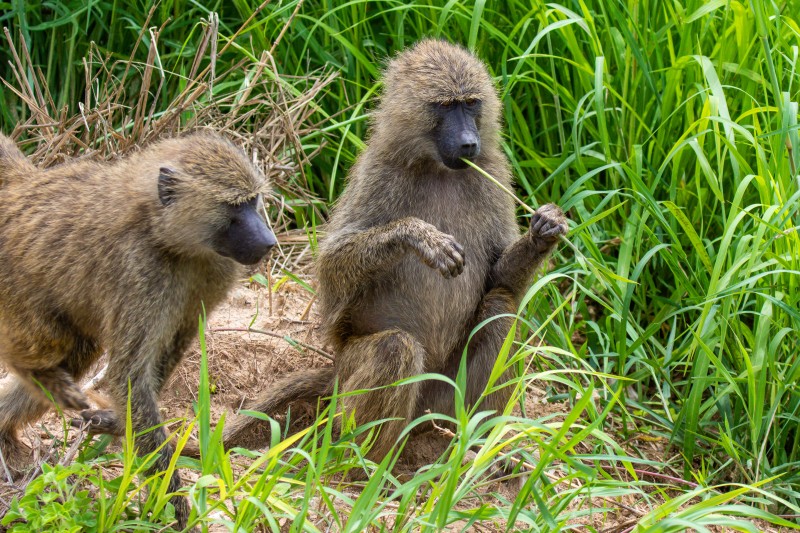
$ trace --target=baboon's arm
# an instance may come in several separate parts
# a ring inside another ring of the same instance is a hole
[[[561,236],[567,233],[568,227],[563,213],[559,207],[553,204],[547,204],[536,211],[531,220],[529,232],[507,247],[502,253],[492,268],[491,275],[491,285],[508,289],[514,296],[517,301],[521,299],[535,270],[539,267],[544,259],[549,255]]]
[[[342,279],[346,280],[347,287],[352,287],[368,280],[374,280],[377,272],[385,271],[409,252],[413,252],[428,266],[437,270],[445,277],[455,277],[464,271],[464,251],[461,245],[451,236],[440,231],[434,226],[415,217],[407,217],[362,231],[350,230],[335,232],[328,236],[319,256],[319,273],[324,282],[333,287],[342,285]]]

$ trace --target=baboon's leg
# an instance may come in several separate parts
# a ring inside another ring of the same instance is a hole
[[[99,353],[99,348],[94,342],[76,333],[72,328],[65,326],[57,320],[36,319],[35,323],[29,325],[40,337],[22,342],[13,340],[13,335],[0,341],[0,349],[3,353],[1,358],[9,363],[12,371],[28,386],[33,394],[41,396],[42,400],[48,401],[46,391],[62,409],[86,409],[89,405],[86,397],[74,380],[83,375]]]
[[[11,374],[0,382],[0,448],[8,461],[22,445],[16,438],[16,430],[26,423],[35,421],[43,416],[52,405],[38,386],[27,383],[18,376]],[[81,377],[87,370],[98,354],[98,347],[90,341],[78,338],[74,343],[72,352],[62,361],[61,366],[49,370],[50,374],[41,383],[47,387],[46,382],[50,385],[49,391],[67,389],[80,391],[73,379]],[[55,381],[47,382],[52,375]],[[35,375],[42,376],[38,371]],[[62,402],[61,407],[67,407]],[[7,344],[0,348],[7,348]]]
[[[158,407],[158,399],[159,393],[155,366],[159,362],[154,360],[153,353],[160,353],[147,342],[156,343],[155,339],[127,339],[126,346],[116,350],[112,346],[108,378],[110,395],[114,401],[117,424],[124,420],[128,398],[128,388],[130,383],[130,403],[132,427],[136,434],[135,444],[141,455],[147,455],[161,448],[149,472],[153,473],[167,471],[175,448],[167,441],[167,433],[164,427],[154,428],[162,423]],[[170,501],[175,507],[177,521],[180,528],[184,528],[188,520],[190,508],[185,498],[175,496]],[[168,492],[177,492],[181,485],[180,475],[175,470],[168,483]],[[103,413],[108,411],[94,411],[94,413]]]
[[[197,333],[197,321],[196,318],[193,322],[182,328],[176,333],[170,346],[161,353],[155,370],[156,380],[155,385],[156,389],[159,393],[164,387],[182,358]]]
[[[81,418],[72,419],[72,426],[80,427],[85,425],[90,434],[107,434],[119,436],[125,436],[125,418],[124,411],[117,412],[109,409],[84,409],[81,413]],[[154,379],[152,388],[159,394],[180,361],[194,334],[193,328],[186,328],[176,335],[172,345],[162,352],[155,366]]]
[[[17,430],[27,422],[38,419],[46,413],[50,405],[42,395],[34,393],[17,376],[10,374],[0,381],[0,451],[6,464],[15,474],[25,470],[25,465],[31,461],[30,450],[17,438]]]
[[[11,441],[15,436],[16,429],[29,421],[36,420],[45,414],[50,405],[44,396],[34,393],[16,375],[10,374],[0,381],[0,435],[7,436],[7,440]]]
[[[472,406],[478,401],[485,389],[498,355],[511,327],[513,318],[505,316],[496,318],[486,324],[474,334],[469,343],[467,354],[467,365],[466,400],[467,406]],[[450,386],[439,381],[425,381],[420,396],[421,401],[416,416],[422,416],[426,410],[453,416],[454,412],[454,390]],[[516,313],[515,299],[507,289],[496,288],[490,290],[483,298],[478,308],[475,319],[468,332],[488,318],[500,315]],[[481,409],[501,411],[508,401],[512,390],[510,386],[501,388],[483,399]],[[463,353],[463,344],[451,356],[441,373],[455,380]],[[502,384],[513,377],[513,369],[508,369],[494,384]]]
[[[87,399],[74,380],[83,376],[99,353],[99,347],[93,342],[79,336],[67,342],[61,342],[62,346],[68,345],[70,349],[64,356],[50,355],[50,364],[57,361],[59,365],[31,370],[29,362],[27,368],[13,367],[13,371],[17,376],[8,375],[0,389],[0,431],[12,427],[18,427],[27,422],[40,418],[50,406],[50,401],[42,391],[42,387],[50,393],[61,408],[88,408]],[[0,350],[4,350],[7,360],[25,361],[18,346],[2,343]],[[15,351],[21,355],[15,357]],[[39,384],[34,383],[31,378],[36,380]]]
[[[349,392],[383,386],[424,372],[425,351],[420,343],[408,333],[396,329],[351,339],[337,355],[336,363],[342,392]],[[420,389],[419,383],[412,383],[342,398],[342,403],[347,414],[353,412],[358,425],[385,418],[400,418],[382,424],[378,437],[367,455],[372,460],[378,462],[387,454],[414,413]]]
[[[129,383],[130,387],[131,425],[137,434],[135,442],[141,456],[162,448],[149,472],[165,472],[168,468],[175,448],[168,442],[161,447],[168,437],[164,427],[153,428],[162,422],[158,407],[158,400],[161,389],[179,361],[186,346],[191,339],[188,329],[177,334],[167,349],[159,350],[140,339],[127,339],[127,346],[112,350],[112,358],[109,362],[109,391],[114,402],[114,410],[85,410],[81,412],[82,419],[74,420],[73,424],[88,423],[89,432],[124,435]],[[190,508],[185,497],[172,497],[171,502],[174,506],[179,527],[184,528],[188,520]],[[168,492],[177,492],[181,485],[181,477],[176,470],[169,481]]]

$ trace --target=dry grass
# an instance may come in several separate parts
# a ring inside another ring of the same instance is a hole
[[[336,72],[313,72],[302,78],[281,76],[272,54],[279,43],[279,38],[255,60],[245,56],[221,72],[217,72],[217,59],[234,40],[236,35],[218,50],[218,21],[213,15],[203,22],[198,46],[189,72],[185,76],[165,70],[159,56],[159,38],[163,28],[153,28],[141,33],[131,49],[135,51],[146,36],[150,50],[144,62],[136,61],[134,53],[126,60],[113,60],[110,55],[102,55],[95,42],[83,62],[87,88],[77,114],[69,115],[66,108],[58,108],[40,68],[32,63],[30,54],[22,39],[20,50],[15,46],[9,29],[3,29],[12,58],[11,69],[13,80],[1,80],[25,105],[28,114],[10,133],[35,164],[47,167],[75,158],[115,159],[142,148],[157,140],[204,128],[223,133],[244,149],[279,189],[305,204],[314,205],[318,199],[311,197],[304,179],[309,162],[322,146],[308,152],[300,143],[301,138],[323,126],[310,120],[316,109],[314,100],[336,77]],[[278,209],[275,229],[280,232],[293,222],[292,211],[279,194],[272,198]],[[164,106],[163,88],[166,78],[180,76],[183,89]],[[237,83],[237,90],[213,91],[227,83]],[[139,87],[137,94],[131,94],[130,87]]]

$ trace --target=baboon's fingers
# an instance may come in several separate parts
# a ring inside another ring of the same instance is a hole
[[[449,262],[451,277],[455,277],[463,273],[465,266],[465,261],[464,257],[463,252],[459,253],[457,252],[451,256]]]
[[[455,278],[463,272],[463,262],[455,260],[451,257],[445,256],[437,261],[437,265],[436,269],[446,278]]]
[[[563,218],[563,212],[561,208],[555,204],[549,203],[540,207],[536,212],[545,215],[549,218]]]
[[[537,236],[547,238],[554,238],[560,235],[567,233],[568,227],[562,210],[554,204],[546,204],[537,210],[532,217],[529,231],[532,236]]]
[[[114,411],[110,410],[95,410],[87,409],[80,412],[81,418],[75,418],[71,420],[71,425],[78,428],[85,427],[91,435],[102,434],[109,434],[119,436],[125,433],[120,427],[119,419]]]
[[[71,374],[64,369],[59,367],[38,370],[31,372],[30,376],[40,387],[49,392],[55,402],[63,409],[74,409],[79,410],[89,408],[89,403],[87,398],[79,386],[75,383]]]
[[[551,223],[541,230],[540,234],[545,237],[557,237],[561,235],[565,235],[568,231],[567,224]]]
[[[65,383],[60,383],[60,387],[51,389],[51,393],[55,401],[61,408],[79,410],[88,409],[90,405],[87,398],[78,385],[73,382]]]
[[[529,230],[531,234],[538,234],[541,228],[545,221],[545,217],[544,219],[538,211],[531,216],[530,230]]]
[[[441,270],[441,265],[438,257],[434,249],[427,246],[422,246],[417,249],[421,260],[425,264],[429,267],[434,269]]]
[[[553,230],[557,228],[557,224],[556,224],[549,220],[546,220],[539,230],[539,234],[544,237],[546,237],[552,234]]]
[[[456,241],[452,241],[452,244],[455,249],[455,251],[463,258],[461,259],[465,259],[465,253],[464,249],[462,245]]]
[[[463,247],[451,236],[437,231],[433,236],[426,240],[418,242],[414,248],[421,259],[426,265],[440,272],[440,274],[446,278],[455,277],[463,272],[465,259]]]
[[[446,257],[445,261],[447,266],[449,277],[455,277],[463,273],[465,262],[465,256],[463,247],[453,239],[444,249],[444,253]]]
[[[442,263],[442,268],[439,269],[442,275],[447,278],[455,278],[458,274],[458,268],[456,262],[449,258],[446,258]]]
[[[458,243],[454,241],[452,244],[451,252],[451,256],[455,262],[463,268],[466,258],[465,252],[463,246]]]
[[[462,271],[463,273],[463,266],[460,266],[457,262],[453,261],[448,262],[450,276],[454,278],[461,274]]]

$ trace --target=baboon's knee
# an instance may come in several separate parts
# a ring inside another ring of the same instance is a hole
[[[516,300],[509,290],[496,288],[489,291],[484,297],[479,308],[477,323],[490,319],[474,335],[470,341],[468,353],[468,367],[466,401],[468,405],[473,405],[480,399],[486,388],[499,354],[512,326],[514,316],[501,316],[516,314]],[[498,411],[502,410],[510,397],[513,387],[505,386],[484,397],[482,406]],[[513,368],[508,368],[493,385],[501,385],[514,377]],[[457,368],[451,370],[456,373]]]
[[[381,363],[386,376],[390,378],[395,377],[395,381],[424,372],[424,350],[420,343],[410,334],[401,330],[389,330],[389,331],[376,335],[375,350],[378,359]]]
[[[472,357],[487,359],[487,362],[493,362],[509,331],[514,319],[512,315],[516,315],[516,302],[513,296],[507,289],[496,288],[489,291],[480,303],[475,321],[475,325],[486,321],[470,340],[469,350]]]
[[[420,343],[411,335],[400,330],[390,330],[356,339],[346,349],[346,359],[354,359],[354,369],[348,376],[343,378],[342,390],[346,392],[383,387],[372,391],[342,398],[342,403],[346,412],[353,413],[358,424],[386,418],[400,418],[401,420],[390,421],[383,424],[379,435],[370,452],[369,457],[374,460],[379,460],[386,454],[414,413],[419,396],[420,384],[416,383],[388,386],[404,378],[410,377],[424,372],[425,351]]]
[[[411,335],[400,330],[390,330],[356,339],[347,349],[347,353],[343,360],[350,364],[339,370],[343,391],[351,391],[386,386],[405,378],[424,372],[424,349]],[[418,384],[409,384],[389,387],[343,399],[347,409],[356,408],[358,412],[356,416],[362,420],[372,420],[386,416],[407,416],[415,403],[418,392]]]
[[[371,387],[388,384],[423,372],[425,355],[424,348],[411,334],[398,329],[394,329],[353,339],[345,348],[337,359],[337,368],[340,379],[345,382],[353,380]]]

